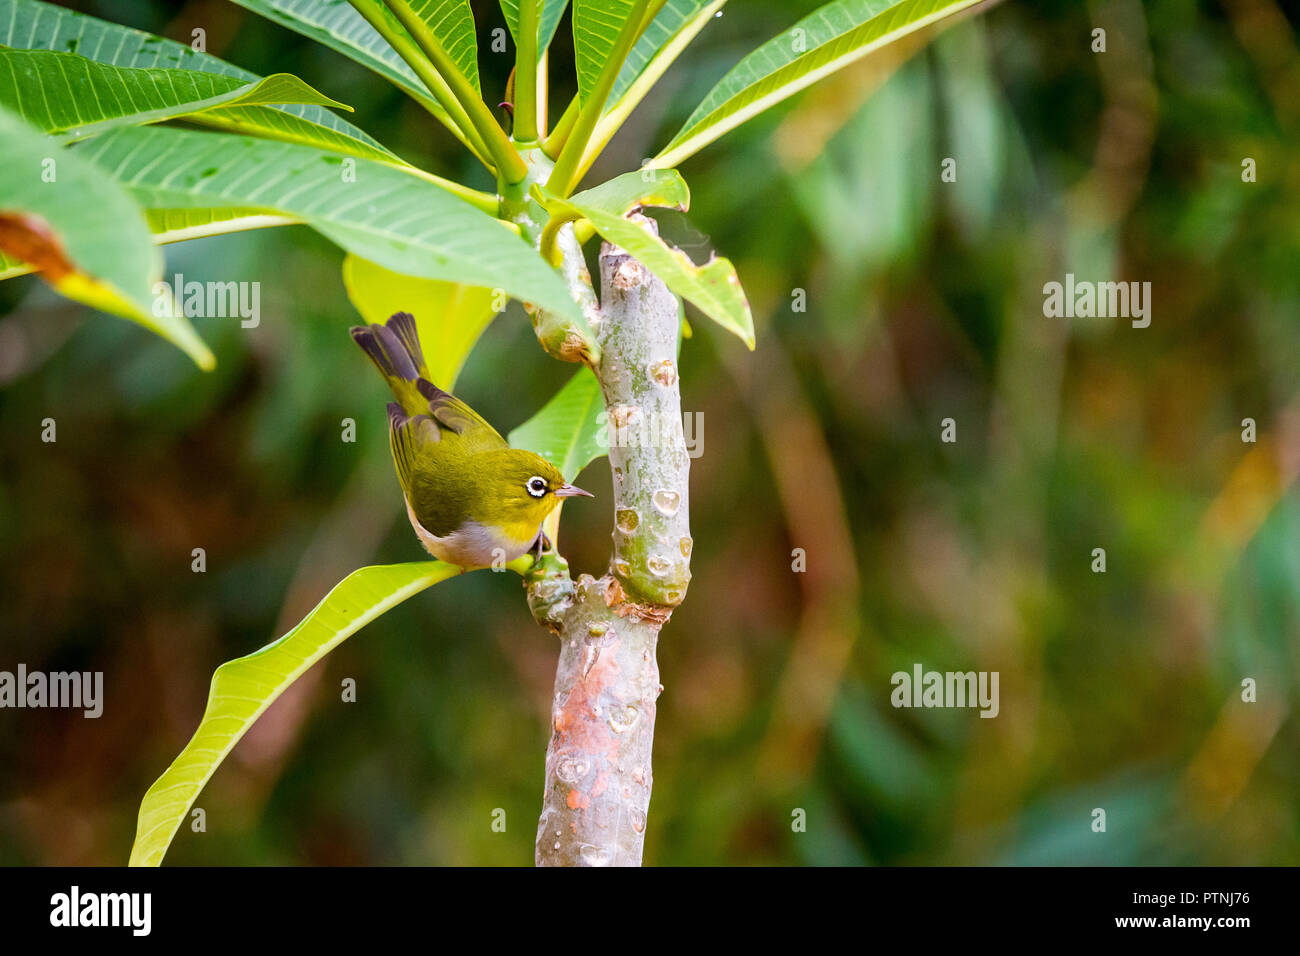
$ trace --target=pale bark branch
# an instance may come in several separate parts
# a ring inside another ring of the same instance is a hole
[[[561,645],[553,699],[543,802],[536,847],[537,865],[640,865],[652,783],[651,757],[656,702],[661,689],[655,650],[660,629],[684,597],[690,579],[689,458],[682,429],[677,363],[678,303],[660,280],[624,251],[606,244],[601,252],[601,302],[597,330],[601,356],[595,368],[604,395],[609,422],[615,529],[610,571],[598,580],[584,574],[575,586],[561,558],[549,557],[529,579],[529,604],[537,620],[560,637]]]

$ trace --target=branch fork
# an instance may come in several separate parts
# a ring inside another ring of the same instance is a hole
[[[599,356],[590,363],[601,385],[611,432],[609,452],[614,479],[614,546],[608,573],[598,578],[582,574],[575,584],[559,555],[546,555],[527,577],[529,605],[537,622],[559,636],[561,644],[551,712],[551,736],[546,756],[544,798],[536,845],[537,865],[640,865],[653,779],[651,757],[657,698],[662,690],[656,656],[658,634],[684,596],[690,580],[689,458],[682,430],[677,362],[679,315],[677,301],[662,282],[623,250],[606,243],[600,254],[601,299],[594,323]],[[621,440],[646,421],[655,424],[653,442]],[[653,221],[637,216],[644,228],[654,230]]]

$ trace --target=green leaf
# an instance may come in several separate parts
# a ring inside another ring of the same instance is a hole
[[[446,123],[450,123],[446,113],[403,59],[391,48],[383,37],[348,2],[329,2],[325,0],[232,0],[237,4],[340,53],[388,80],[418,101]],[[402,30],[397,20],[380,0],[370,0],[367,6],[398,30]]]
[[[187,122],[224,131],[309,146],[355,156],[406,165],[385,148],[374,146],[324,126],[311,123],[276,106],[240,106],[209,111],[185,118]]]
[[[274,212],[301,220],[349,251],[403,274],[501,289],[524,300],[575,318],[582,316],[562,280],[527,243],[496,220],[441,187],[396,166],[370,160],[335,155],[298,145],[155,127],[118,130],[76,148],[79,154],[94,161],[129,188],[143,206],[169,209],[235,206]]]
[[[146,217],[156,244],[164,244],[252,229],[294,224],[299,221],[293,218],[264,213],[259,210],[235,207],[210,207],[185,209],[146,209]]]
[[[153,242],[142,212],[123,189],[100,169],[29,126],[7,110],[0,108],[0,155],[4,156],[5,175],[0,176],[0,248],[9,263],[20,259],[39,269],[48,283],[60,293],[98,309],[128,318],[159,334],[186,352],[204,370],[213,367],[215,359],[183,315],[175,314],[168,300],[158,299],[160,315],[156,314],[153,286],[161,277],[163,261]]]
[[[567,481],[573,482],[585,467],[608,452],[608,439],[604,404],[599,384],[591,370],[584,367],[534,416],[510,432],[507,440],[512,447],[530,450],[544,457],[560,470]]]
[[[213,207],[188,209],[145,209],[145,216],[155,244],[166,244],[228,233],[298,223],[294,218],[263,213],[259,210],[234,207]],[[0,252],[0,280],[30,273],[35,269],[30,265],[5,256]]]
[[[97,62],[126,67],[187,69],[229,76],[248,82],[256,82],[260,77],[208,54],[196,51],[191,46],[36,0],[0,0],[0,45],[23,49],[39,49],[75,53]],[[340,151],[361,153],[365,149],[397,159],[394,155],[367,134],[321,106],[312,104],[291,104],[281,106],[249,108],[259,110],[274,110],[286,114],[283,126],[295,132],[295,141],[313,141],[322,146]],[[353,149],[345,149],[340,145],[350,141],[359,144]]]
[[[699,105],[656,160],[658,166],[674,166],[730,130],[827,75],[899,39],[975,4],[979,0],[834,0],[798,22],[794,27],[755,50],[724,76]]]
[[[548,48],[556,32],[564,11],[568,4],[568,0],[534,0],[543,4],[538,19],[538,55]],[[500,4],[511,35],[517,40],[519,19],[519,0],[501,0]]]
[[[733,265],[727,259],[713,258],[703,266],[696,266],[685,253],[668,245],[656,235],[626,217],[637,206],[666,206],[685,211],[689,208],[689,193],[686,184],[676,170],[648,170],[628,173],[562,201],[543,194],[543,204],[552,215],[572,219],[586,218],[604,239],[623,248],[659,277],[673,292],[689,301],[724,328],[740,337],[751,350],[755,347],[755,334],[751,312]]]
[[[358,256],[349,254],[343,263],[343,278],[350,300],[367,323],[383,323],[394,313],[405,310],[415,317],[422,346],[433,382],[448,391],[453,390],[458,375],[475,343],[497,313],[493,308],[494,292],[490,289],[441,280],[419,278],[394,272]]]
[[[590,97],[603,69],[610,57],[616,42],[630,16],[639,6],[634,0],[573,0],[572,21],[577,75],[580,101],[585,104]]]
[[[265,79],[249,82],[223,75],[190,70],[121,67],[99,63],[76,54],[37,50],[0,49],[0,105],[13,110],[30,124],[65,141],[83,139],[117,127],[160,122],[220,108],[285,103],[313,103],[350,109],[330,99],[289,74],[276,74]]]
[[[668,0],[664,6],[650,23],[629,52],[609,97],[609,103],[615,103],[636,79],[659,50],[672,39],[679,30],[708,6],[722,6],[714,0]]]
[[[360,568],[341,581],[300,623],[280,639],[251,654],[222,664],[213,675],[207,706],[195,734],[166,771],[151,785],[142,802],[129,863],[133,866],[159,866],[179,826],[200,791],[249,728],[288,687],[333,648],[374,619],[426,588],[461,573],[460,568],[438,561]]]
[[[477,45],[475,23],[469,0],[395,0],[411,10],[428,28],[459,71],[471,84],[476,92],[481,92],[477,58]]]

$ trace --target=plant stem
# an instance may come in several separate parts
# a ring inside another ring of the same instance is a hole
[[[628,54],[644,26],[644,17],[651,0],[637,0],[621,30],[594,86],[590,92],[587,100],[580,108],[572,131],[566,139],[547,184],[547,190],[558,197],[567,198],[578,183],[578,166],[585,152],[587,144],[603,111],[604,105]]]
[[[702,29],[725,4],[727,0],[713,0],[680,28],[649,62],[638,77],[598,121],[578,168],[579,182],[634,109]]]
[[[441,77],[486,147],[497,167],[498,177],[508,184],[520,182],[527,173],[527,168],[477,91],[452,60],[430,27],[402,0],[382,0],[413,39]]]
[[[401,164],[390,164],[403,171],[433,183],[452,193],[473,206],[495,217],[499,210],[500,201],[498,196],[465,186],[453,180],[443,178],[417,167]]]
[[[441,122],[490,170],[495,171],[495,166],[489,157],[487,148],[447,84],[411,39],[399,26],[383,16],[380,10],[366,3],[349,0],[354,8],[386,41],[411,68],[445,112],[445,117],[430,109],[431,113]]]
[[[559,556],[544,560],[529,576],[529,604],[537,620],[560,637],[543,803],[535,852],[537,865],[640,865],[652,782],[651,760],[657,696],[661,690],[655,651],[660,630],[684,595],[690,576],[688,481],[690,461],[682,434],[676,348],[679,317],[676,300],[660,280],[622,250],[605,243],[600,257],[602,300],[598,330],[602,355],[596,369],[611,424],[610,456],[614,479],[615,544],[610,571],[599,579],[583,574],[575,586]],[[654,424],[656,440],[619,441],[629,436],[620,429]]]
[[[539,141],[546,137],[549,118],[548,113],[549,83],[549,49],[540,52],[536,75],[536,114],[537,136]]]
[[[575,95],[559,118],[554,129],[545,139],[542,145],[543,152],[553,160],[559,155],[572,131],[578,116],[580,105],[579,98]]]
[[[529,143],[535,142],[538,136],[537,117],[538,6],[542,0],[520,0],[515,77],[514,116],[514,138],[519,141]]]

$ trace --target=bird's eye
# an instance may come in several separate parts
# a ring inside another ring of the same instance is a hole
[[[526,489],[531,496],[539,498],[544,496],[548,489],[548,484],[546,480],[539,476],[532,476],[526,484]]]

